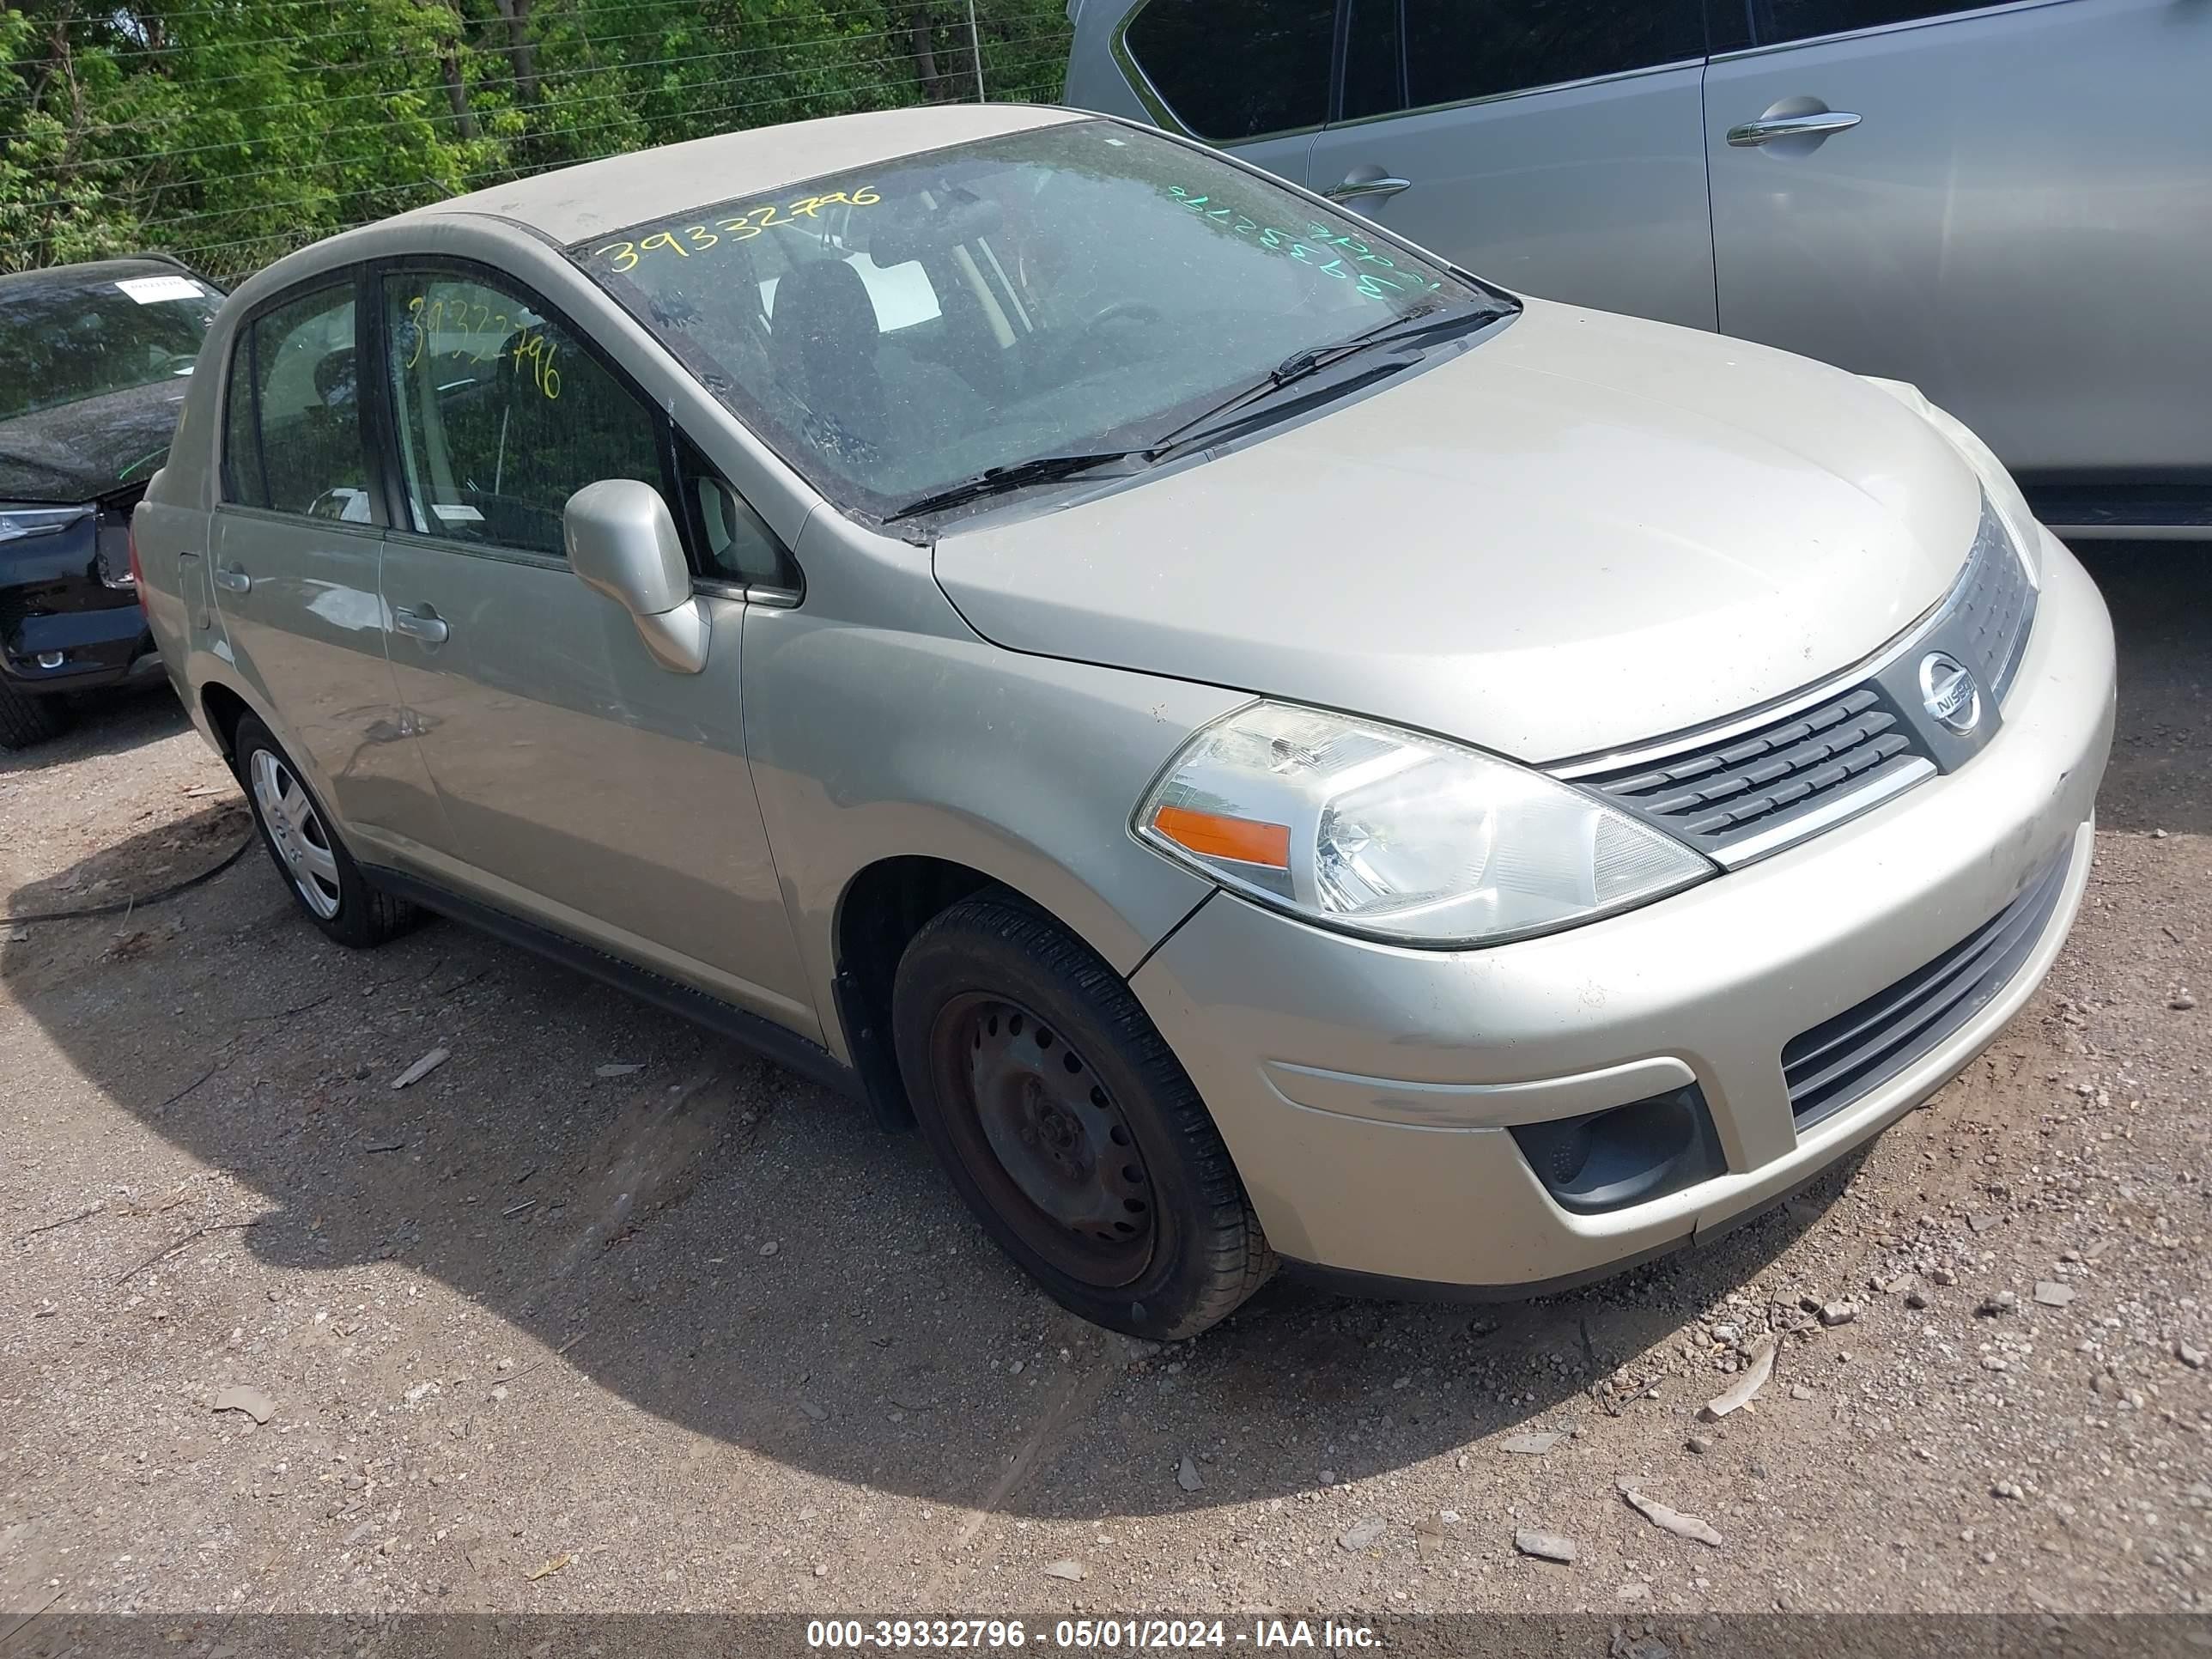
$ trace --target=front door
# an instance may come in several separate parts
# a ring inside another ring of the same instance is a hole
[[[2015,472],[2073,483],[2212,467],[2212,331],[2202,320],[2211,262],[2212,7],[2196,0],[2042,0],[1976,10],[1942,0],[1756,0],[1758,47],[1713,60],[1705,87],[1721,328],[1864,373],[1907,380],[1977,430]]]
[[[333,283],[277,301],[238,331],[226,380],[222,497],[211,525],[211,582],[223,649],[257,691],[277,735],[309,778],[358,855],[373,857],[376,845],[419,836],[438,813],[421,757],[408,733],[386,659],[378,586],[382,536],[358,391],[355,276],[344,273]]]
[[[1488,279],[1534,295],[1710,329],[1716,322],[1700,80],[1706,42],[1700,0],[1350,0],[1340,119],[1314,138],[1306,160],[1308,186]]]
[[[659,666],[620,605],[586,587],[566,564],[561,518],[568,497],[587,483],[618,477],[647,481],[677,500],[664,424],[636,392],[539,301],[503,278],[467,268],[387,270],[380,278],[388,389],[405,519],[388,535],[382,581],[393,667],[452,830],[428,873],[474,890],[490,903],[715,993],[811,1036],[817,1035],[744,753],[739,684],[742,598],[708,597],[712,634],[703,672],[690,675]]]

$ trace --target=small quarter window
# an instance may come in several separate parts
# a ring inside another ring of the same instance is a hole
[[[569,496],[589,483],[621,477],[664,487],[657,418],[562,325],[517,292],[455,274],[425,272],[387,275],[383,283],[387,366],[411,528],[421,534],[562,557],[562,514]]]
[[[1939,0],[1753,0],[1759,39],[1762,44],[1784,43],[1814,37],[1863,30],[1981,9],[1992,0],[1980,0],[1978,4],[1943,3]]]
[[[1200,137],[1224,143],[1322,124],[1327,118],[1335,13],[1334,0],[1151,0],[1128,23],[1124,44],[1176,117]]]
[[[368,524],[373,520],[367,451],[362,428],[356,343],[354,285],[350,281],[311,293],[263,313],[241,331],[235,343],[226,396],[225,481],[227,498],[242,504],[282,512]]]

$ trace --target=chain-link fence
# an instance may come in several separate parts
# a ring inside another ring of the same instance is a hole
[[[318,237],[471,189],[599,156],[744,127],[866,109],[984,98],[1051,101],[1060,91],[1069,33],[1062,0],[186,0],[179,5],[0,0],[0,271],[151,250],[169,251],[209,275],[230,281]]]

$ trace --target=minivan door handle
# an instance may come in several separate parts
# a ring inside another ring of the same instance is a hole
[[[1729,145],[1739,148],[1759,148],[1780,139],[1796,137],[1816,137],[1850,130],[1861,123],[1862,117],[1856,113],[1826,110],[1808,113],[1765,117],[1732,127],[1726,135]]]
[[[394,607],[392,612],[392,625],[395,631],[434,644],[442,643],[448,639],[450,632],[447,623],[426,605],[417,609]]]
[[[1392,176],[1381,176],[1370,178],[1348,177],[1322,192],[1327,198],[1334,202],[1364,198],[1386,198],[1411,188],[1411,180]]]
[[[243,568],[234,565],[227,567],[217,565],[213,573],[213,579],[216,586],[227,592],[241,594],[249,592],[252,585],[252,578]]]

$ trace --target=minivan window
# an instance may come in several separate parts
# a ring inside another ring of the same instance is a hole
[[[310,293],[259,314],[237,337],[228,387],[225,483],[228,500],[270,510],[366,524],[372,521],[369,472],[362,426],[356,346],[354,284],[350,280]]]
[[[1219,143],[1320,125],[1327,118],[1336,7],[1334,0],[1151,0],[1128,21],[1124,38],[1128,52],[1176,117],[1194,134]]]
[[[588,483],[617,477],[664,485],[657,418],[560,324],[514,289],[453,274],[394,272],[383,280],[389,375],[411,529],[443,538],[563,557],[562,514],[568,497]]]
[[[988,470],[1034,459],[1145,447],[1302,354],[1413,318],[1502,315],[1513,302],[1489,293],[1270,179],[1156,132],[1100,119],[1048,125],[816,179],[579,243],[569,254],[739,418],[839,506],[879,517]]]
[[[1621,73],[1704,57],[1705,39],[1701,0],[1404,0],[1403,34],[1409,106],[1417,108]]]
[[[1943,3],[1941,0],[1752,0],[1759,43],[1778,44],[1819,36],[1856,31],[1982,9],[1995,0],[1973,0],[1973,3]]]

